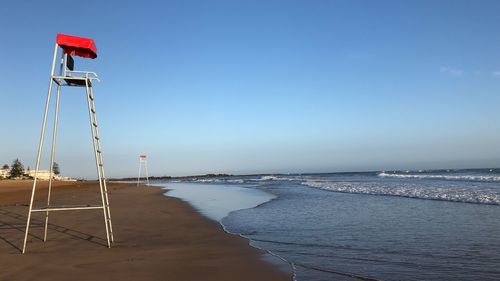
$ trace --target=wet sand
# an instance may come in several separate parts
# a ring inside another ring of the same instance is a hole
[[[27,253],[22,255],[20,251],[23,241],[32,181],[13,181],[1,180],[0,185],[0,280],[176,280],[277,280],[292,280],[291,275],[283,272],[261,259],[262,252],[249,246],[248,241],[243,238],[225,233],[219,224],[203,217],[187,204],[178,199],[162,196],[163,190],[155,187],[137,187],[133,184],[109,184],[111,213],[113,223],[115,242],[109,250],[106,245],[102,210],[68,211],[51,213],[47,242],[43,242],[43,225],[45,213],[35,213],[32,217],[32,226],[27,246]],[[98,204],[100,200],[99,188],[96,182],[56,182],[52,194],[54,205],[69,204]],[[42,181],[37,191],[36,206],[43,206],[46,201],[47,183]]]

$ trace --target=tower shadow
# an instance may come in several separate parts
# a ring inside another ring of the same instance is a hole
[[[16,235],[12,235],[12,232],[20,234],[24,236],[26,226],[27,216],[8,210],[4,208],[0,208],[0,241],[2,241],[11,247],[22,253],[22,250],[20,246],[16,245],[16,241],[21,240]],[[59,225],[51,223],[48,223],[48,231],[54,231],[72,238],[86,241],[102,246],[107,247],[107,240],[84,232]],[[30,227],[30,229],[44,229],[45,222],[41,220],[32,217]],[[29,236],[30,237],[43,242],[43,237],[37,235],[30,231]],[[11,233],[9,236],[7,232]]]

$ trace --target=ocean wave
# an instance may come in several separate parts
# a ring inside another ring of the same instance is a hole
[[[282,181],[293,181],[299,179],[291,177],[286,177],[271,175],[264,175],[266,176],[261,176],[254,178],[194,178],[182,180],[177,180],[177,182],[183,182],[206,183],[217,183],[238,184],[254,184],[258,182]]]
[[[223,183],[238,184],[242,184],[246,182],[242,179],[230,179],[212,178],[201,178],[199,179],[192,179],[187,181],[189,181],[199,183]]]
[[[242,179],[230,179],[226,181],[229,183],[238,184],[242,184],[246,182]]]
[[[297,180],[297,178],[290,177],[276,176],[270,175],[266,175],[268,176],[262,176],[262,177],[258,179],[254,179],[257,181],[290,181]]]
[[[307,186],[335,192],[375,195],[394,196],[421,199],[436,200],[456,202],[500,205],[500,189],[483,189],[463,188],[440,186],[428,187],[413,185],[405,185],[389,186],[378,183],[370,182],[342,182],[320,181],[311,180],[301,183]]]
[[[269,176],[263,176],[257,179],[253,179],[253,180],[258,181],[269,181],[278,180],[278,177],[274,176],[267,175]]]
[[[191,181],[199,183],[217,183],[222,181],[219,179],[191,179],[193,180],[189,180]]]
[[[431,174],[403,174],[397,173],[393,174],[384,172],[378,174],[379,177],[395,178],[406,179],[439,179],[444,180],[467,181],[471,181],[492,182],[500,182],[500,176],[486,175],[453,175]]]

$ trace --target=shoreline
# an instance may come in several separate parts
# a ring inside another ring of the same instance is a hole
[[[296,268],[294,263],[277,254],[270,250],[257,246],[251,238],[241,233],[229,231],[228,226],[224,224],[223,219],[238,211],[257,208],[278,199],[278,196],[270,192],[250,187],[237,184],[232,184],[194,183],[152,183],[151,186],[157,186],[161,188],[165,191],[164,196],[178,198],[189,204],[201,214],[207,218],[219,224],[226,233],[240,237],[248,241],[248,245],[263,252],[263,258],[286,272],[290,272],[292,276],[292,280],[296,280]],[[241,193],[241,189],[266,194],[266,197],[260,197],[261,201],[241,202],[244,197],[247,198],[248,194]],[[229,201],[238,201],[239,206],[228,206],[224,204]],[[186,189],[196,192],[197,195],[193,197],[191,191],[186,193]],[[203,198],[203,203],[198,201],[200,194]],[[192,190],[192,186],[197,186],[198,190]],[[242,196],[242,198],[234,197],[235,194]],[[212,204],[205,204],[208,200]],[[221,192],[221,187],[226,190]],[[209,190],[204,191],[205,187]],[[207,193],[211,194],[208,198]],[[219,215],[213,214],[218,212]]]
[[[111,249],[107,249],[101,237],[105,237],[102,213],[90,211],[57,212],[51,215],[47,243],[38,239],[43,233],[43,227],[40,223],[42,215],[34,216],[25,255],[20,254],[19,248],[22,242],[32,181],[0,181],[0,262],[2,266],[0,273],[0,280],[66,280],[70,275],[73,280],[103,279],[166,280],[292,280],[292,273],[286,273],[263,259],[265,252],[251,246],[248,239],[226,232],[220,224],[205,217],[183,200],[162,195],[166,191],[156,186],[137,188],[136,184],[108,183],[112,218],[116,241]],[[99,189],[96,182],[54,182],[53,197],[55,202],[76,203],[82,204],[99,198]],[[44,202],[45,188],[37,189],[36,203]]]

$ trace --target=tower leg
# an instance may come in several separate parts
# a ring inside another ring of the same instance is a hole
[[[145,165],[146,179],[148,186],[149,184],[148,169],[147,163],[148,162],[144,162]]]
[[[50,166],[50,174],[48,188],[47,204],[47,208],[50,206],[51,194],[52,181],[54,164],[55,158],[55,154],[56,140],[58,120],[58,115],[60,95],[61,86],[59,84],[57,88],[55,111],[54,122],[53,135],[51,153],[50,163],[49,168]],[[47,210],[45,219],[44,236],[44,243],[47,239],[47,235],[49,215],[49,210],[48,212]]]
[[[140,159],[139,164],[139,169],[138,173],[137,186],[139,186],[140,182],[140,177],[142,165],[142,161]]]
[[[30,202],[28,215],[25,233],[22,251],[23,255],[25,253],[30,223],[35,193],[40,161],[43,144],[45,132],[47,118],[50,101],[53,81],[52,80],[52,75],[51,75],[47,97],[46,101],[46,105],[44,115],[39,143],[39,147],[38,150],[36,163],[35,174],[32,190]],[[56,54],[54,54],[54,65],[55,63],[55,58]],[[57,51],[57,44],[56,46],[56,53]]]

